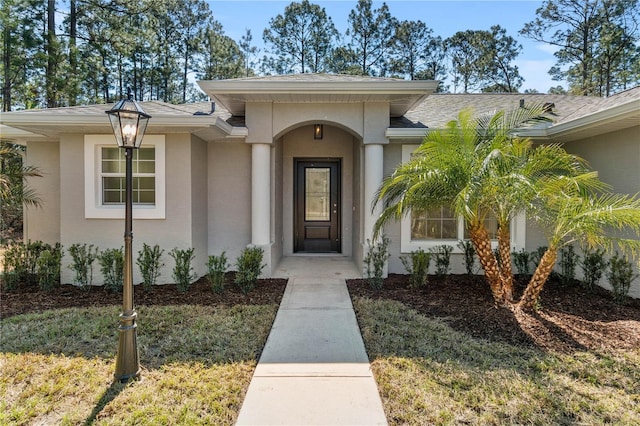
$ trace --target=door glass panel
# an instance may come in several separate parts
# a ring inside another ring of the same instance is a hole
[[[330,221],[330,168],[305,168],[305,221]]]

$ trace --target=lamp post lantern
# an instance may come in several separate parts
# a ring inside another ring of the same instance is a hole
[[[116,362],[115,375],[116,380],[123,382],[139,377],[140,371],[137,345],[136,328],[136,313],[133,302],[132,246],[133,235],[132,230],[132,164],[133,150],[140,148],[150,115],[146,114],[136,101],[132,97],[131,89],[128,89],[127,99],[122,99],[106,112],[109,117],[118,146],[125,149],[125,224],[124,243],[123,304],[119,328],[119,343]]]

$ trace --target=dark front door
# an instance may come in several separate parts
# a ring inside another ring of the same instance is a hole
[[[294,206],[294,252],[318,253],[327,252],[341,252],[340,227],[340,182],[341,164],[339,159],[323,159],[319,160],[295,159]]]

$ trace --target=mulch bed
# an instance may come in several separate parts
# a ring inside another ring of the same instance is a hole
[[[487,284],[482,276],[452,275],[445,278],[430,276],[429,285],[419,289],[410,288],[407,275],[391,274],[380,291],[373,291],[364,279],[347,280],[347,285],[352,296],[397,300],[430,317],[445,318],[453,328],[479,338],[548,350],[569,353],[579,350],[606,350],[640,348],[640,299],[630,299],[623,305],[615,303],[609,292],[603,289],[590,292],[578,285],[564,286],[552,279],[546,284],[541,296],[541,309],[535,313],[514,312],[508,309],[495,307]],[[136,306],[151,305],[173,305],[186,304],[231,306],[239,304],[279,304],[286,286],[286,279],[261,279],[248,295],[242,294],[233,283],[233,273],[227,273],[224,293],[214,293],[204,278],[193,284],[186,293],[179,292],[175,285],[155,286],[152,291],[146,291],[139,285],[134,286],[134,301]],[[35,287],[22,286],[13,292],[1,291],[0,296],[0,318],[58,308],[121,305],[123,295],[108,292],[102,287],[95,286],[86,290],[70,285],[63,285],[48,292],[40,291]],[[517,276],[516,297],[523,289],[527,279]]]
[[[482,276],[452,275],[445,278],[430,276],[428,285],[418,289],[410,288],[407,275],[391,275],[385,282],[382,290],[376,292],[362,279],[348,281],[348,287],[352,296],[360,296],[376,299],[389,299],[396,300],[417,310],[427,316],[445,318],[454,329],[468,333],[475,337],[553,351],[569,353],[579,350],[607,350],[640,348],[640,300],[629,298],[624,305],[615,303],[609,292],[599,288],[591,293],[576,283],[567,287],[552,279],[545,285],[540,300],[541,308],[538,312],[528,313],[495,307],[488,284]],[[526,277],[516,277],[516,298],[520,295],[526,284]]]
[[[221,293],[214,293],[205,277],[192,284],[187,292],[179,292],[175,284],[160,285],[154,286],[151,291],[145,291],[141,285],[134,285],[134,302],[135,306],[154,305],[179,305],[183,304],[202,305],[218,305],[222,306],[245,305],[279,304],[287,284],[287,279],[262,279],[257,282],[255,288],[246,295],[242,294],[233,283],[233,273],[228,273],[225,282],[225,290]],[[101,286],[92,286],[86,289],[67,284],[55,288],[50,291],[39,291],[35,286],[21,286],[17,289],[9,292],[3,290],[0,296],[0,319],[20,314],[59,308],[122,305],[122,294],[109,292]]]

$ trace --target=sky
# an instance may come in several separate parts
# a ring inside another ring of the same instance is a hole
[[[552,80],[547,71],[556,63],[552,47],[520,36],[518,32],[526,23],[535,19],[535,12],[542,4],[542,0],[490,0],[468,1],[452,0],[446,1],[424,0],[387,0],[391,15],[400,20],[421,20],[434,31],[434,35],[447,38],[459,31],[469,30],[489,30],[492,25],[499,25],[506,29],[508,35],[517,39],[524,48],[515,63],[525,80],[520,90],[535,89],[542,93],[560,84],[566,88],[566,84]],[[270,19],[284,12],[285,8],[292,0],[207,0],[215,19],[221,23],[226,34],[237,41],[245,34],[246,29],[250,29],[253,36],[253,44],[262,50],[258,55],[262,57],[264,50],[262,35],[264,29],[268,27]],[[344,34],[348,26],[348,14],[357,5],[357,0],[329,0],[319,1],[309,0],[324,8],[340,32]],[[380,7],[383,1],[373,1],[374,9]]]

